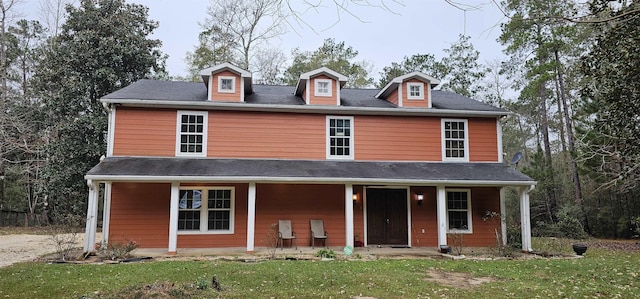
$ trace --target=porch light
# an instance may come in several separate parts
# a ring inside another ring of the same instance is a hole
[[[352,196],[353,201],[354,205],[356,204],[358,197],[357,193],[354,193]]]
[[[417,201],[418,205],[422,205],[422,204],[424,197],[422,193],[416,193]]]

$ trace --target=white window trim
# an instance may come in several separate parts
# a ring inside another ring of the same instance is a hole
[[[235,210],[235,187],[223,186],[191,186],[187,187],[181,186],[178,192],[182,190],[201,190],[203,194],[201,199],[202,201],[200,211],[200,231],[190,230],[177,230],[177,235],[207,235],[230,234],[234,234]],[[208,230],[208,190],[230,190],[231,192],[230,212],[229,219],[229,230]],[[180,210],[178,207],[178,213]]]
[[[332,88],[333,86],[332,81],[334,80],[328,79],[314,79],[314,95],[320,97],[331,97],[332,95]],[[321,93],[319,90],[319,83],[328,83],[328,92],[326,93]]]
[[[467,119],[444,119],[444,117],[441,121],[441,133],[442,161],[461,162],[469,162],[469,155],[470,157],[469,148],[469,128]],[[464,147],[465,157],[446,157],[446,153],[445,122],[464,122],[465,126],[465,130]]]
[[[325,140],[326,144],[326,159],[343,160],[353,160],[355,152],[354,135],[354,116],[326,116],[326,126],[325,124],[326,132],[326,136]],[[344,155],[331,155],[330,146],[330,119],[345,119],[350,120],[350,134],[349,139],[350,149],[350,153],[348,156]]]
[[[471,189],[445,189],[445,200],[447,232],[448,233],[473,234],[472,221],[472,206]],[[463,192],[467,193],[467,220],[469,225],[467,230],[453,229],[449,229],[449,219],[448,196],[448,192]]]
[[[218,76],[218,92],[221,93],[235,93],[236,77],[230,76]],[[227,80],[225,79],[230,79],[232,82],[231,87],[232,85],[232,89],[230,90],[226,89],[222,89],[222,80]]]
[[[208,125],[208,111],[191,111],[180,110],[177,111],[176,130],[176,148],[175,157],[207,157],[207,147]],[[184,153],[180,151],[181,143],[181,120],[183,115],[203,115],[203,138],[202,153]]]
[[[412,82],[408,82],[407,85],[407,99],[410,100],[424,100],[424,83]],[[411,93],[411,87],[413,87],[415,86],[419,87],[420,95],[416,96],[412,96]]]

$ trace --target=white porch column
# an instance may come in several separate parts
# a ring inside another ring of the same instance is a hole
[[[89,188],[88,202],[86,224],[85,232],[84,253],[93,252],[95,243],[97,226],[98,195],[98,183],[88,180],[87,184]]]
[[[447,227],[446,204],[446,190],[444,186],[440,185],[437,188],[437,212],[438,234],[438,245],[447,245]]]
[[[499,193],[500,199],[500,209],[501,227],[501,231],[502,241],[503,245],[507,245],[507,233],[506,212],[505,191],[505,187],[500,187]]]
[[[522,250],[526,252],[532,251],[531,240],[531,235],[530,212],[529,193],[534,187],[533,185],[529,187],[520,187],[519,192],[520,201],[521,221],[521,226]]]
[[[345,224],[346,232],[345,236],[346,240],[346,246],[354,246],[354,222],[353,199],[353,184],[345,184]]]
[[[111,192],[112,184],[112,182],[105,183],[104,200],[103,213],[102,236],[102,243],[107,245],[109,234],[110,218],[111,196]]]
[[[255,232],[255,214],[256,192],[256,186],[255,182],[250,182],[248,189],[248,200],[247,207],[248,205],[247,226],[247,252],[254,252]]]
[[[169,231],[169,235],[168,254],[175,254],[177,251],[177,234],[178,226],[179,204],[179,182],[172,182],[171,186],[170,205]]]

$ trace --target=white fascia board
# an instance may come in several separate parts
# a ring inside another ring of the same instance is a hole
[[[405,81],[412,78],[417,78],[424,82],[428,82],[431,88],[433,88],[440,84],[440,80],[430,76],[418,71],[415,71],[407,74],[394,78],[374,96],[377,98],[379,98],[384,95],[388,95],[388,93],[398,87],[392,85],[400,85]]]
[[[494,181],[472,180],[442,180],[390,179],[350,178],[327,178],[305,177],[275,177],[233,176],[229,177],[223,176],[218,177],[206,176],[131,176],[109,175],[86,175],[84,179],[100,182],[201,182],[220,182],[229,183],[233,182],[280,183],[328,184],[344,184],[346,181],[354,184],[363,184],[367,185],[380,184],[407,185],[416,186],[432,186],[436,185],[457,186],[466,186],[470,187],[477,186],[535,186],[536,181]]]
[[[432,88],[440,84],[440,80],[430,76],[418,71],[415,71],[408,74],[395,78],[394,80],[397,79],[401,81],[399,82],[402,82],[408,79],[415,78],[421,79],[422,81],[429,82]]]
[[[346,82],[348,78],[345,76],[341,74],[326,67],[322,67],[317,69],[304,73],[300,75],[300,80],[305,79],[307,80],[318,75],[324,74],[337,80],[341,82],[341,86],[343,86],[345,81]]]
[[[200,75],[203,76],[209,76],[213,73],[216,73],[225,70],[229,70],[239,75],[244,78],[245,77],[251,77],[251,73],[247,71],[229,63],[224,63],[214,66],[210,67],[200,71]]]
[[[451,116],[464,117],[496,117],[514,114],[512,112],[464,110],[434,109],[432,108],[388,108],[366,107],[326,106],[286,105],[270,105],[245,103],[201,101],[174,101],[152,100],[128,99],[101,99],[102,102],[118,104],[122,106],[138,107],[182,109],[227,110],[262,112],[308,113],[313,114],[328,114],[347,115],[351,114],[364,115],[400,115],[423,116],[440,116],[447,117]]]

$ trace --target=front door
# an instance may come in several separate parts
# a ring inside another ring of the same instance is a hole
[[[367,220],[367,241],[369,245],[408,245],[407,206],[407,189],[394,189],[370,188],[366,190]]]

